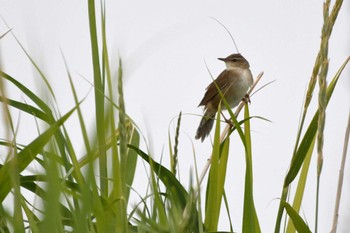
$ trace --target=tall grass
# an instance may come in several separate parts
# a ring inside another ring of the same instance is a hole
[[[230,221],[230,228],[223,232],[233,232],[235,228],[231,222],[229,205],[230,199],[225,193],[225,181],[229,155],[236,152],[230,148],[230,135],[237,132],[244,149],[246,166],[242,220],[242,228],[238,232],[261,232],[260,223],[263,219],[256,210],[254,202],[253,161],[252,149],[254,144],[251,138],[251,122],[258,118],[250,116],[248,105],[243,102],[235,113],[229,110],[233,125],[227,125],[221,134],[220,113],[217,114],[211,158],[200,176],[196,170],[187,184],[180,183],[177,175],[179,138],[181,123],[181,112],[178,118],[175,139],[169,134],[169,143],[170,169],[156,161],[140,147],[140,133],[136,125],[128,114],[124,101],[123,84],[123,63],[121,57],[115,67],[111,67],[106,32],[106,7],[104,1],[99,2],[101,11],[97,14],[95,1],[87,0],[88,8],[91,49],[91,64],[93,68],[94,103],[95,111],[93,129],[88,129],[81,106],[85,99],[79,99],[70,69],[66,62],[66,71],[74,101],[72,109],[61,116],[57,106],[52,106],[10,74],[5,72],[0,68],[0,97],[2,112],[2,129],[6,131],[7,138],[0,140],[0,145],[6,149],[7,154],[2,155],[0,167],[0,232],[164,232],[218,232],[220,220],[224,212]],[[330,0],[324,4],[324,21],[321,44],[311,76],[303,113],[289,169],[285,178],[276,219],[275,232],[311,232],[311,228],[299,214],[312,154],[316,143],[318,156],[318,184],[321,176],[325,115],[325,111],[342,72],[350,58],[344,62],[329,84],[325,81],[328,74],[328,42],[343,1],[337,0],[330,11]],[[34,137],[30,143],[23,145],[17,141],[17,131],[10,108],[29,115],[45,127],[38,127],[38,136]],[[73,146],[74,142],[65,126],[65,122],[74,116],[75,112],[77,116],[86,154],[79,154]],[[147,194],[141,195],[133,184],[138,160],[142,160],[149,166],[150,176],[138,177],[148,184]],[[55,98],[50,82],[12,32],[9,30],[0,37],[11,36],[24,51],[29,60],[45,82],[48,96]],[[315,86],[319,82],[318,108],[308,126],[305,121]],[[31,103],[10,99],[6,92],[9,85],[18,89]],[[129,202],[131,192],[135,192],[139,197],[139,202],[134,206]],[[290,187],[299,173],[299,179],[294,196],[290,192]],[[239,122],[236,117],[244,107],[244,119]],[[318,207],[316,208],[314,232],[317,232]],[[36,172],[28,169],[32,163],[40,167]],[[37,206],[30,201],[33,197],[43,203]],[[205,186],[202,181],[208,171],[208,179]],[[119,71],[114,77],[111,70],[115,68]],[[282,225],[284,215],[287,219],[286,226]],[[291,204],[286,197],[295,197]],[[227,106],[227,102],[223,97],[222,104]],[[4,202],[11,199],[11,204]],[[223,204],[226,211],[221,211]],[[204,201],[205,208],[201,209]],[[256,80],[260,80],[262,73]],[[318,189],[315,195],[319,195]],[[203,189],[205,194],[201,195]]]

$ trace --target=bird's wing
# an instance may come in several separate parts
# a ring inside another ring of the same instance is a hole
[[[218,77],[218,78],[213,81],[206,89],[206,92],[203,98],[198,106],[205,106],[208,102],[214,98],[219,94],[218,89],[219,88],[224,95],[226,89],[228,88],[231,83],[227,79],[226,81],[227,75],[228,70],[224,70]],[[215,84],[216,82],[216,86]]]

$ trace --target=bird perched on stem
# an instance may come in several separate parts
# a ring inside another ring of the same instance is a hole
[[[245,96],[249,88],[253,83],[253,78],[250,69],[249,63],[241,54],[237,53],[238,54],[232,54],[225,58],[217,58],[220,60],[225,62],[226,68],[206,89],[205,95],[198,106],[204,106],[204,115],[201,120],[198,128],[196,134],[195,139],[199,139],[203,142],[205,138],[210,132],[212,128],[214,122],[214,118],[221,100],[221,96],[218,90],[219,89],[231,108],[236,107]],[[223,105],[222,108],[226,108]]]

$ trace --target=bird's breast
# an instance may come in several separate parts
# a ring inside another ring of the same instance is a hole
[[[232,108],[238,105],[247,92],[250,86],[252,85],[253,81],[252,75],[250,70],[248,69],[243,69],[237,68],[239,69],[229,70],[229,72],[232,72],[232,75],[229,75],[230,79],[231,79],[230,84],[225,95],[226,98],[229,103],[231,108]]]

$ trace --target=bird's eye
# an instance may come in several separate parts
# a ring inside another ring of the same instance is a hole
[[[231,60],[234,62],[237,62],[239,60],[235,58]]]

